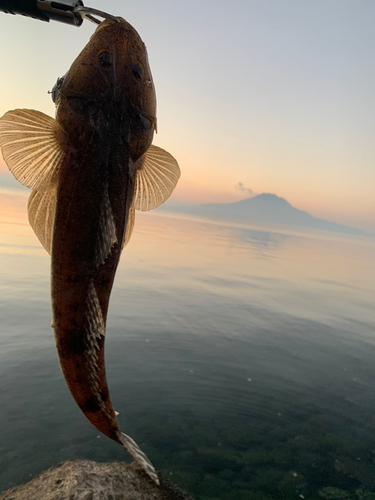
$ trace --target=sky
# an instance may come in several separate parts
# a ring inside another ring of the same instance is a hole
[[[191,0],[184,2],[173,0],[138,0],[130,3],[120,0],[85,0],[85,4],[123,17],[137,29],[147,47],[158,99],[158,132],[153,142],[173,154],[181,165],[182,177],[171,199],[175,202],[207,203],[230,202],[265,192],[276,194],[286,199],[294,206],[315,216],[368,230],[375,231],[375,29],[375,4],[373,0],[323,0],[313,1],[287,0]],[[2,67],[0,83],[0,116],[8,110],[21,107],[37,109],[54,117],[54,106],[47,92],[68,69],[95,29],[94,25],[86,20],[80,28],[54,22],[48,23],[0,13],[0,35]],[[7,170],[0,157],[0,173]]]

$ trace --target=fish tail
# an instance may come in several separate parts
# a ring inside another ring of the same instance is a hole
[[[125,434],[120,431],[118,436],[121,443],[132,457],[158,486],[160,483],[159,479],[154,467],[151,462],[145,454],[139,447],[132,438]]]

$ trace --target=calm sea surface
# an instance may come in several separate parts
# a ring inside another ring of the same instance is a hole
[[[326,499],[375,500],[375,287],[374,240],[251,225],[221,220],[198,220],[159,211],[147,214],[137,214],[135,232],[122,257],[111,298],[106,343],[106,362],[109,388],[122,430],[136,439],[157,468],[196,498],[233,500]],[[75,457],[103,461],[128,460],[126,451],[97,432],[76,407],[60,372],[52,333],[49,288],[49,258],[32,233],[25,216],[26,192],[1,189],[0,202],[0,491],[24,482],[58,462]]]

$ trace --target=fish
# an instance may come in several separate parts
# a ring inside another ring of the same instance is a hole
[[[136,30],[122,17],[101,22],[64,77],[58,79],[52,91],[52,98],[55,103],[55,118],[33,109],[18,109],[6,112],[0,119],[0,150],[10,171],[19,182],[32,190],[28,202],[28,220],[41,244],[51,256],[51,286],[52,324],[60,366],[67,385],[77,405],[89,421],[104,435],[122,445],[133,458],[158,485],[160,480],[151,462],[131,437],[121,432],[110,398],[105,372],[104,347],[109,300],[117,268],[122,251],[129,241],[133,230],[136,210],[150,210],[160,205],[172,194],[180,176],[179,164],[168,152],[151,144],[157,128],[155,90],[145,45]]]

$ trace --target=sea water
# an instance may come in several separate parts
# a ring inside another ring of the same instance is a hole
[[[375,289],[374,240],[274,226],[260,226],[225,220],[191,218],[158,210],[150,213],[137,213],[134,234],[121,259],[111,297],[106,336],[106,364],[109,389],[121,429],[135,439],[161,473],[198,499],[250,500],[293,499],[375,499]],[[2,189],[0,195],[0,491],[25,482],[49,467],[67,459],[80,458],[102,461],[129,461],[124,449],[99,433],[80,412],[69,393],[59,369],[53,338],[49,289],[50,260],[26,222],[27,191]]]

